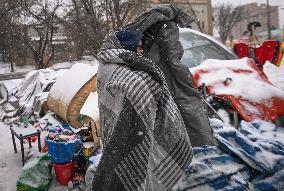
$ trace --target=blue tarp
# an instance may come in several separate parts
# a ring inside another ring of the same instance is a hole
[[[262,121],[257,121],[250,123],[242,121],[239,130],[224,124],[220,121],[216,119],[210,120],[215,136],[219,142],[218,146],[193,147],[194,157],[192,162],[183,178],[179,181],[173,190],[213,190],[236,191],[248,190],[265,191],[284,191],[284,128],[278,127],[271,123]]]

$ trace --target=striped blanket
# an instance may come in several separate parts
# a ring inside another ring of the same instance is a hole
[[[97,191],[104,190],[134,190],[161,191],[170,190],[184,173],[184,168],[190,164],[192,156],[190,141],[180,113],[168,89],[162,72],[152,61],[144,57],[137,56],[136,53],[122,49],[113,31],[111,31],[107,37],[99,55],[102,64],[99,67],[97,79],[97,89],[99,97],[99,101],[100,119],[102,132],[103,150],[102,156],[95,175],[93,185],[93,190]]]

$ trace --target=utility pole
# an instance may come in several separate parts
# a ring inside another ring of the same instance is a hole
[[[269,0],[267,0],[267,4],[266,2],[267,6],[267,25],[268,35],[268,39],[271,39],[271,32],[270,27],[271,29],[270,25],[271,27],[270,18],[270,13],[269,4]]]
[[[283,33],[282,39],[284,42],[284,23],[282,27]],[[279,8],[282,10],[284,10],[284,7],[281,7],[283,8]]]

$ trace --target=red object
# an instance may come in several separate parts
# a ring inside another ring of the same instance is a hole
[[[209,94],[210,94],[219,99],[225,100],[229,100],[231,104],[233,110],[237,111],[244,120],[249,122],[258,119],[275,122],[275,121],[279,116],[284,115],[284,100],[278,97],[272,97],[269,99],[262,100],[261,102],[252,101],[241,97],[237,98],[232,95],[213,95],[212,91],[214,87],[219,85],[217,84],[207,84],[206,86]],[[253,68],[253,71],[249,70],[239,69],[233,69],[233,72],[245,74],[246,73],[250,73],[255,72],[259,77],[259,79],[268,83],[271,84],[268,79],[266,75],[256,66],[253,60],[248,59],[247,64]],[[202,76],[208,73],[214,73],[217,69],[213,70],[199,69],[201,70],[196,70],[193,74],[194,86],[198,87],[198,84],[201,84],[200,80]],[[256,112],[251,112],[248,108],[255,108]],[[229,84],[231,80],[224,81]],[[249,86],[249,81],[248,84]]]
[[[42,146],[42,151],[41,149],[42,153],[47,153],[48,152],[48,148],[46,144],[43,148]]]
[[[85,181],[84,176],[78,175],[79,176],[75,176],[72,181],[69,181],[68,184],[69,189],[70,188],[74,188],[79,185]]]
[[[37,136],[31,136],[31,142],[36,142],[37,140]]]
[[[253,58],[258,66],[259,66],[261,69],[267,60],[275,65],[277,65],[278,60],[281,59],[281,55],[280,57],[281,52],[280,48],[281,46],[281,42],[279,41],[271,40],[267,40],[262,43],[261,46],[255,48],[251,47],[249,47],[249,45],[245,43],[238,43],[234,45],[234,50],[235,52],[239,58],[248,57]]]
[[[247,44],[245,43],[236,43],[234,46],[234,51],[237,55],[240,59],[241,58],[248,57],[249,55],[249,48]]]
[[[57,181],[62,185],[67,186],[69,181],[73,179],[75,175],[75,172],[74,163],[72,162],[68,163],[62,164],[53,164],[56,176]]]

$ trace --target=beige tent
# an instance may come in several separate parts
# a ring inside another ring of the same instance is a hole
[[[56,81],[50,90],[49,95],[47,100],[47,104],[50,110],[54,112],[62,118],[74,128],[78,128],[82,127],[90,122],[94,125],[95,121],[89,117],[84,115],[79,114],[82,107],[90,93],[96,91],[96,76],[98,65],[79,64],[75,64],[60,77]],[[96,136],[95,127],[92,133],[95,133],[94,142],[99,142],[99,138]],[[98,120],[96,123],[98,129]]]
[[[96,65],[94,66],[86,64],[75,64],[60,77],[56,81],[50,90],[49,95],[47,101],[48,107],[67,122],[74,128],[79,128],[83,126],[85,122],[89,121],[88,117],[82,116],[80,114],[80,110],[91,91],[92,92],[96,91],[96,75],[98,66]]]

